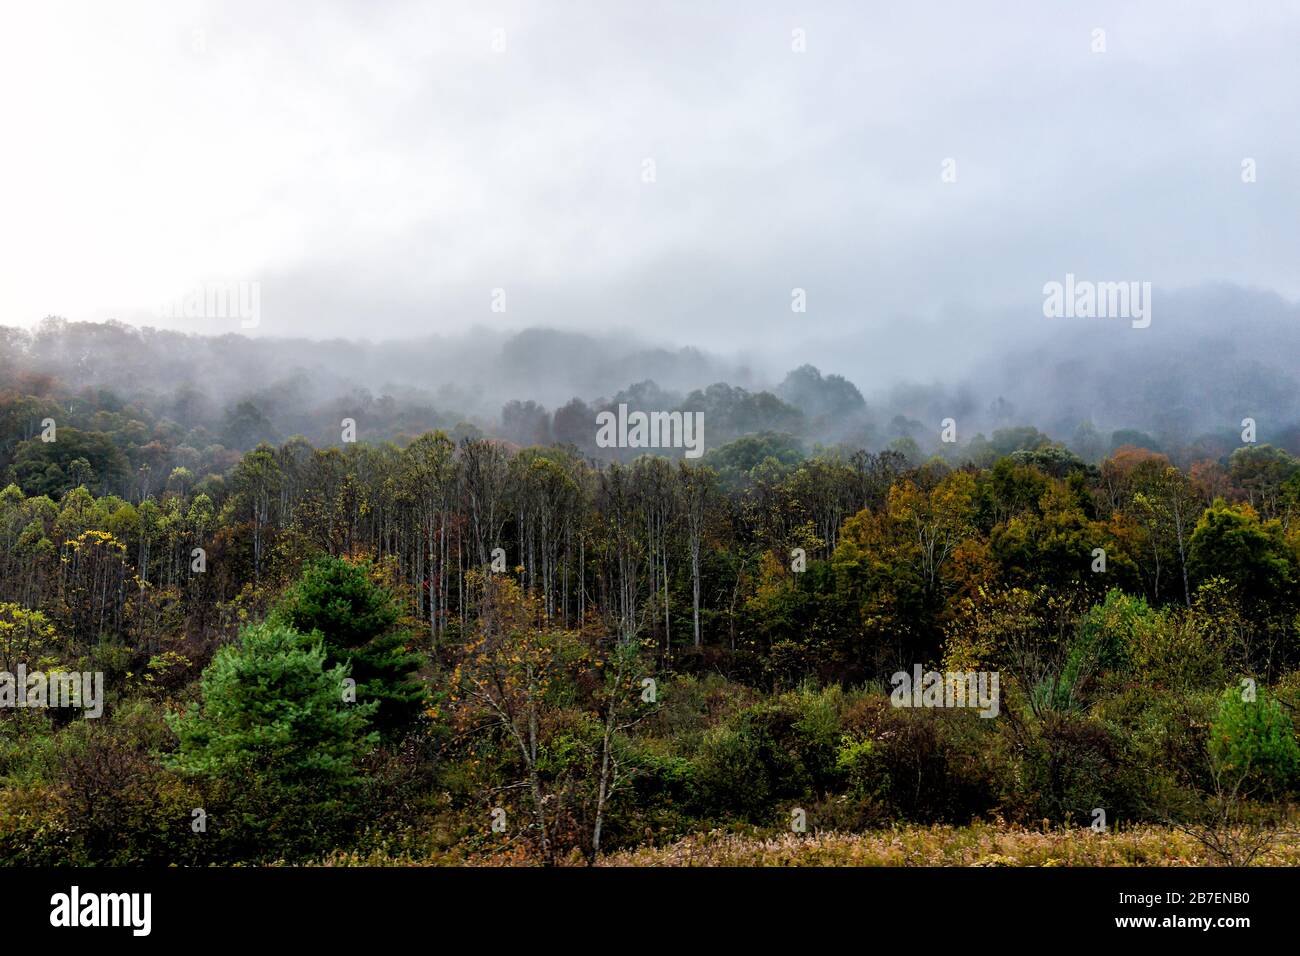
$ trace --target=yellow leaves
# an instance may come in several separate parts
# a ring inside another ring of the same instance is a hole
[[[107,531],[95,530],[88,530],[80,534],[75,540],[69,539],[64,542],[65,547],[69,546],[78,551],[88,547],[97,546],[103,546],[125,555],[126,547]]]

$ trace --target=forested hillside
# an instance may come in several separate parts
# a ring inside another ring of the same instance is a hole
[[[702,413],[705,449],[716,451],[737,439],[762,435],[768,452],[785,461],[827,449],[899,450],[913,466],[938,453],[951,464],[979,463],[1042,443],[1062,444],[1091,465],[1129,443],[1163,453],[1181,467],[1224,458],[1240,445],[1243,419],[1254,420],[1257,441],[1300,455],[1300,374],[1292,358],[1300,352],[1300,309],[1271,296],[1226,289],[1172,296],[1167,320],[1119,341],[1116,329],[1055,327],[1049,338],[1014,337],[999,349],[993,339],[961,367],[937,366],[929,383],[882,374],[870,338],[839,355],[834,371],[790,363],[763,367],[686,348],[663,348],[620,337],[537,329],[509,333],[479,329],[463,337],[380,342],[204,336],[123,325],[48,319],[32,330],[0,327],[0,475],[12,468],[24,489],[59,493],[78,484],[133,500],[161,490],[174,468],[185,468],[196,482],[227,474],[241,452],[302,437],[317,447],[342,446],[342,420],[355,420],[359,442],[405,444],[427,432],[442,429],[454,440],[489,435],[519,446],[566,444],[587,458],[630,461],[636,450],[598,447],[594,423],[597,413],[619,407]],[[65,431],[60,443],[33,442],[47,416]],[[945,419],[954,421],[954,442],[940,440]]]
[[[716,384],[667,399],[646,385],[631,398],[703,410],[712,435],[704,459],[592,454],[592,404],[546,414],[522,404],[478,426],[395,397],[304,397],[282,380],[221,410],[205,398],[201,376],[124,395],[36,370],[28,341],[1,365],[0,667],[103,673],[104,716],[8,707],[0,715],[0,857],[11,863],[185,863],[327,859],[553,862],[664,844],[705,831],[868,830],[894,824],[987,822],[1107,828],[1148,824],[1183,827],[1213,862],[1245,862],[1269,851],[1256,825],[1283,818],[1300,782],[1293,709],[1300,704],[1300,463],[1286,449],[1234,433],[1169,450],[1138,430],[1114,432],[1079,454],[1028,425],[945,445],[935,428],[865,441],[875,413],[848,381],[801,367],[770,392]],[[917,668],[1000,676],[997,713],[896,705],[890,676]]]

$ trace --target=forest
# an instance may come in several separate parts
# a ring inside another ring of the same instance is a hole
[[[939,424],[879,412],[845,379],[802,366],[771,390],[716,383],[669,394],[650,382],[548,411],[535,401],[508,402],[496,421],[350,393],[284,412],[274,385],[218,403],[182,376],[169,388],[85,385],[67,325],[43,330],[60,370],[34,362],[31,339],[0,351],[0,672],[102,673],[104,715],[93,719],[72,709],[0,708],[0,860],[11,865],[170,865],[382,862],[539,864],[668,861],[685,846],[754,839],[830,861],[855,838],[998,829],[1086,846],[1094,836],[1129,862],[1277,863],[1295,852],[1291,805],[1300,789],[1300,466],[1291,428],[1273,445],[1233,421],[1206,438],[1081,427],[1069,441],[1014,422],[947,444]],[[596,410],[627,402],[703,412],[707,451],[699,460],[595,448]],[[997,674],[998,712],[892,706],[890,675],[915,669]],[[949,850],[920,845],[919,858],[936,862]]]

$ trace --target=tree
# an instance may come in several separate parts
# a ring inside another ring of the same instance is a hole
[[[547,445],[551,438],[550,418],[545,408],[530,400],[523,402],[512,400],[503,407],[501,416],[502,434],[509,440],[521,446]]]
[[[242,512],[252,524],[254,551],[254,579],[259,581],[263,558],[265,533],[272,514],[272,505],[279,491],[282,479],[275,453],[269,446],[262,446],[244,456],[235,471],[233,480]]]
[[[1245,446],[1235,450],[1229,460],[1229,474],[1234,484],[1245,492],[1246,498],[1262,519],[1267,520],[1281,516],[1285,505],[1284,487],[1289,479],[1300,473],[1300,461],[1281,449],[1277,449],[1267,444],[1253,446]]]
[[[702,640],[700,616],[701,602],[701,553],[705,530],[717,496],[717,472],[706,466],[689,466],[684,461],[679,464],[678,480],[681,487],[680,495],[685,524],[692,583],[692,602],[693,642],[695,647],[701,646]]]
[[[841,376],[833,374],[824,376],[815,366],[807,364],[789,372],[777,391],[777,396],[799,409],[812,420],[825,418],[837,422],[864,413],[867,404],[856,386]]]
[[[272,613],[271,620],[306,634],[319,634],[329,668],[347,662],[356,684],[357,700],[378,704],[373,723],[388,738],[409,725],[419,712],[425,695],[421,685],[407,678],[422,663],[420,655],[407,651],[409,635],[396,627],[400,611],[392,594],[372,580],[370,562],[353,563],[341,558],[322,556],[308,563],[299,581],[287,591]]]
[[[27,609],[15,603],[0,603],[0,671],[12,673],[20,663],[33,670],[46,668],[58,660],[54,654],[55,630],[41,612]]]
[[[1291,810],[1288,800],[1272,804],[1259,802],[1259,797],[1279,797],[1294,782],[1300,763],[1300,749],[1296,743],[1292,721],[1275,699],[1261,688],[1256,695],[1247,695],[1237,688],[1228,688],[1221,696],[1198,760],[1204,765],[1207,785],[1176,788],[1162,795],[1166,807],[1163,816],[1172,827],[1187,833],[1203,845],[1219,863],[1231,866],[1248,866],[1275,844],[1296,839],[1297,833],[1288,820]]]
[[[1279,522],[1261,523],[1250,505],[1231,506],[1219,499],[1200,516],[1190,540],[1188,558],[1188,567],[1192,581],[1199,585],[1214,577],[1222,577],[1245,599],[1258,606],[1275,607],[1289,599],[1296,579],[1295,556],[1282,537]]]
[[[130,473],[126,457],[109,436],[100,432],[86,431],[60,424],[56,441],[46,442],[37,437],[20,443],[13,458],[12,469],[18,484],[29,494],[58,496],[82,483],[97,483],[102,486],[99,490],[122,490]]]
[[[1146,525],[1154,550],[1167,549],[1176,553],[1180,569],[1185,605],[1191,607],[1191,591],[1187,552],[1196,515],[1200,508],[1198,497],[1188,478],[1174,466],[1157,467],[1153,464],[1140,466],[1133,475],[1140,482],[1133,496],[1134,509]]]
[[[227,411],[223,428],[226,444],[233,448],[244,449],[252,448],[261,442],[276,441],[275,429],[268,418],[254,402],[245,400],[238,403]]]
[[[505,504],[508,475],[508,455],[498,442],[482,439],[462,441],[460,452],[460,475],[462,491],[466,501],[474,547],[472,559],[481,567],[489,564],[491,550],[496,547],[507,510]]]
[[[656,701],[639,693],[642,686],[638,680],[639,648],[629,644],[616,644],[604,660],[595,662],[602,670],[604,681],[603,692],[597,695],[598,716],[601,726],[593,819],[590,859],[594,861],[601,849],[604,823],[608,808],[615,796],[635,774],[624,736],[656,707]]]
[[[972,512],[974,478],[965,471],[954,473],[941,480],[932,490],[924,490],[911,480],[893,486],[888,497],[889,516],[911,543],[914,557],[928,594],[933,597],[940,593],[944,566],[962,540],[973,533]]]
[[[377,734],[365,728],[378,703],[350,703],[345,700],[344,682],[350,672],[346,664],[327,665],[327,654],[320,642],[279,623],[245,627],[237,644],[220,649],[200,679],[200,699],[185,712],[168,714],[168,723],[179,739],[179,748],[164,761],[181,774],[203,778],[212,784],[222,806],[228,806],[232,828],[247,832],[252,839],[295,850],[309,849],[312,837],[346,809],[344,799],[358,784],[357,762],[377,741]]]
[[[563,684],[568,670],[586,658],[586,653],[572,633],[546,627],[536,600],[522,591],[515,582],[502,575],[481,576],[477,571],[471,573],[472,587],[482,590],[478,620],[450,680],[459,724],[466,729],[491,730],[499,734],[509,753],[518,758],[523,779],[510,788],[527,790],[535,835],[544,861],[556,862],[556,831],[565,807],[556,794],[566,788],[549,781],[543,769],[547,754],[544,736],[553,723],[555,689]]]
[[[582,400],[576,397],[555,411],[552,427],[556,443],[572,445],[586,453],[594,450],[595,420],[595,412]]]
[[[445,433],[440,431],[416,438],[402,453],[403,467],[396,480],[400,486],[399,498],[409,503],[415,527],[408,545],[413,576],[417,584],[427,583],[427,617],[431,637],[435,642],[447,625],[449,600],[448,587],[456,481],[455,446]],[[417,594],[417,613],[424,617],[423,604],[426,588],[421,587]]]
[[[1222,696],[1210,731],[1209,752],[1217,766],[1230,775],[1243,777],[1251,789],[1262,788],[1273,793],[1282,790],[1293,781],[1300,768],[1300,748],[1297,744],[1292,721],[1275,698],[1262,689],[1249,695],[1237,688],[1228,688]]]

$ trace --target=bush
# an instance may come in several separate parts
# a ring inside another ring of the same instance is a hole
[[[886,697],[872,695],[848,709],[843,723],[848,732],[838,745],[836,767],[853,796],[881,805],[889,816],[925,822],[962,822],[997,811],[1001,804],[1001,783],[1011,779],[1011,767],[1000,752],[1001,743],[994,722],[969,711],[894,709]]]
[[[79,861],[77,840],[68,824],[65,814],[53,790],[48,787],[24,787],[0,789],[0,865],[29,867],[66,865]]]
[[[1182,692],[1131,684],[1098,701],[1093,714],[1107,726],[1116,748],[1115,776],[1108,790],[1107,816],[1109,820],[1160,820],[1166,818],[1170,796],[1181,790],[1200,791],[1210,784],[1204,759],[1208,726],[1217,704],[1217,694],[1204,692]]]
[[[1212,724],[1209,743],[1211,757],[1217,769],[1228,777],[1227,784],[1233,787],[1239,779],[1247,789],[1260,789],[1270,796],[1282,791],[1294,782],[1300,765],[1300,750],[1297,746],[1292,720],[1276,699],[1260,687],[1251,701],[1239,688],[1228,688],[1220,698],[1218,709]]]
[[[707,809],[737,815],[752,822],[768,822],[778,800],[803,796],[811,790],[811,778],[792,745],[797,714],[780,704],[762,704],[744,711],[726,725],[715,728],[706,735],[699,761],[699,775]]]
[[[811,798],[829,791],[840,781],[836,763],[841,733],[840,715],[844,707],[844,696],[838,685],[819,690],[809,684],[770,701],[749,707],[707,734],[699,757],[700,784],[707,809],[736,814],[754,823],[769,822],[780,800]]]
[[[1091,823],[1093,809],[1112,807],[1115,802],[1114,784],[1120,756],[1117,743],[1105,724],[1093,718],[1048,712],[1036,728],[1027,751],[1024,782],[1037,800],[1033,810],[1036,816],[1053,820],[1078,824]]]
[[[1097,672],[1104,671],[1124,672],[1128,668],[1134,647],[1141,639],[1140,635],[1158,626],[1160,614],[1151,608],[1143,598],[1130,596],[1113,589],[1107,593],[1103,602],[1090,608],[1082,617],[1070,643],[1065,666],[1061,675],[1058,693],[1067,698],[1081,699],[1082,686]]]
[[[680,756],[664,753],[639,744],[632,748],[628,756],[638,769],[628,787],[610,806],[602,842],[603,847],[612,850],[637,844],[644,840],[685,835],[697,831],[704,822],[690,811],[702,804],[696,763]]]

